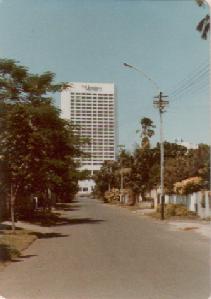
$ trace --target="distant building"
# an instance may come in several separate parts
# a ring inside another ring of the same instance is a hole
[[[89,138],[91,144],[86,144],[81,148],[87,153],[91,156],[81,159],[81,169],[88,169],[93,176],[94,172],[99,171],[102,165],[105,160],[115,160],[117,144],[117,99],[114,84],[110,83],[70,83],[70,87],[61,92],[61,114],[63,118],[71,120],[80,127],[81,136]],[[80,192],[91,192],[94,186],[94,182],[91,179],[86,181],[80,181],[79,184]]]
[[[181,139],[176,139],[175,142],[176,144],[181,145],[185,147],[189,150],[190,149],[198,149],[199,145],[198,147],[198,144],[194,144],[194,143],[187,142]]]

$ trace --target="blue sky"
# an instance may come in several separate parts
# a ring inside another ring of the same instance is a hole
[[[0,57],[12,58],[29,67],[31,72],[38,73],[49,70],[56,73],[56,81],[115,82],[118,91],[119,121],[119,143],[124,144],[131,149],[138,140],[137,131],[141,117],[150,117],[155,123],[157,127],[156,134],[152,141],[159,141],[159,122],[158,111],[153,108],[153,97],[157,94],[151,84],[139,73],[123,67],[122,63],[127,62],[143,70],[157,82],[163,92],[170,95],[172,91],[186,83],[190,87],[176,98],[169,97],[170,104],[164,117],[165,139],[172,141],[179,137],[190,142],[209,142],[208,84],[206,75],[202,76],[198,86],[191,82],[191,76],[196,78],[200,75],[200,71],[208,62],[208,42],[201,39],[195,28],[198,22],[207,12],[209,8],[199,8],[193,0],[144,0],[18,0],[1,0],[0,5]],[[61,98],[57,94],[56,101],[58,106]]]

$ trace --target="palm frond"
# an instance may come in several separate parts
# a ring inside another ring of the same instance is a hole
[[[207,39],[210,28],[210,24],[208,23],[204,28],[202,35],[202,38],[206,40]]]
[[[205,20],[205,18],[203,18],[198,24],[196,28],[197,31],[202,32],[204,26]]]
[[[203,0],[196,0],[197,4],[200,6],[204,6],[205,5],[205,1]]]

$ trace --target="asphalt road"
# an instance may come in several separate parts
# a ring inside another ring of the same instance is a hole
[[[84,198],[74,205],[71,211],[66,211],[66,216],[71,219],[65,224],[53,227],[53,233],[46,233],[24,252],[23,257],[9,265],[0,275],[0,294],[7,299],[207,299],[210,293],[209,262],[209,240],[193,232],[170,231],[167,224],[160,224],[130,212],[130,211],[113,206],[108,206],[91,199]]]

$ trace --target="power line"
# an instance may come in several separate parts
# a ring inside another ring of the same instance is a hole
[[[209,63],[208,65],[206,61],[206,66],[205,63],[201,64],[195,69],[193,73],[192,73],[186,78],[178,82],[178,83],[174,89],[170,92],[170,95],[172,95],[180,91],[180,90],[185,88],[194,82],[195,82],[201,78],[201,76],[208,74],[209,70]]]
[[[205,79],[208,78],[209,70],[209,69],[205,70],[202,70],[190,78],[191,79],[186,80],[186,82],[178,88],[171,93],[171,96],[174,96],[180,93],[189,88],[195,84],[196,84],[205,78]]]
[[[186,84],[191,80],[192,80],[196,77],[197,77],[198,74],[202,72],[209,67],[209,63],[208,63],[207,59],[201,63],[195,68],[194,69],[187,77],[187,78],[180,80],[175,86],[170,93],[171,94],[172,94],[177,90],[179,89]]]
[[[195,82],[191,84],[179,92],[173,95],[172,98],[173,99],[175,100],[187,94],[189,94],[189,95],[194,93],[198,93],[201,89],[207,90],[205,89],[208,88],[209,84],[209,82],[208,78],[205,78],[197,82]]]
[[[199,80],[209,73],[209,69],[205,70],[204,70],[200,72],[199,72],[193,77],[187,81],[185,81],[187,82],[179,87],[181,88],[178,88],[173,92],[170,94],[174,94],[185,88],[190,85]]]

